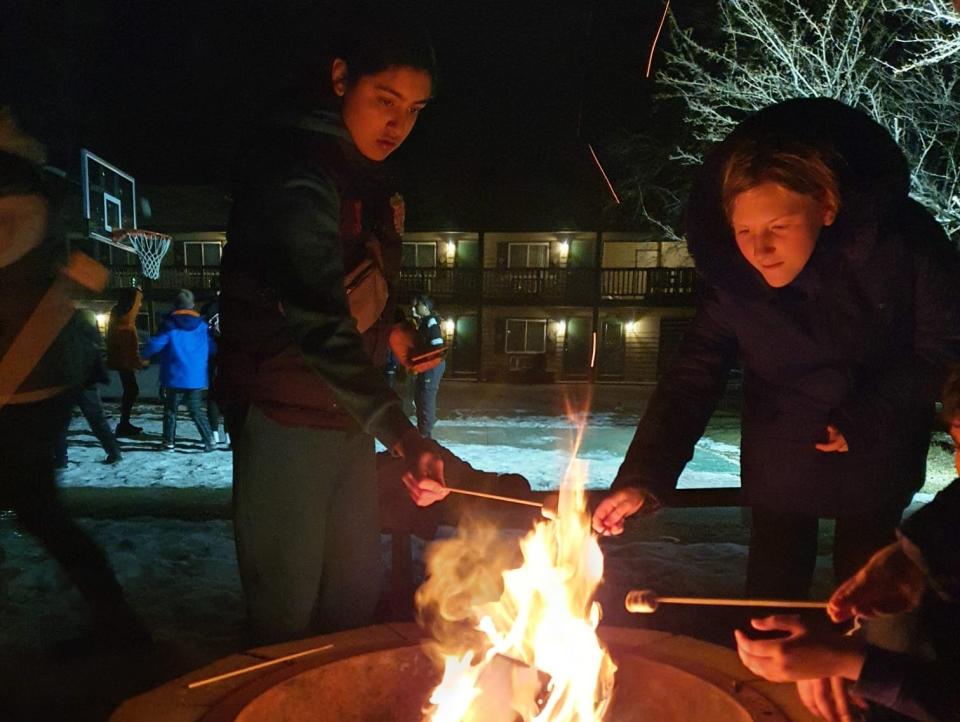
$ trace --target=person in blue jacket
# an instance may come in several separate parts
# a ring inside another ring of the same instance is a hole
[[[203,392],[208,382],[208,358],[215,350],[214,343],[209,333],[208,324],[194,308],[194,297],[191,291],[182,288],[176,298],[174,311],[167,316],[160,332],[149,340],[141,354],[144,359],[159,355],[161,366],[160,380],[166,391],[163,425],[163,448],[175,449],[177,411],[181,403],[185,404],[192,419],[196,425],[206,451],[214,450],[212,434],[206,415],[202,409]]]

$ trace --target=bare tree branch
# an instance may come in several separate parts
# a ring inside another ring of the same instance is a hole
[[[794,97],[830,97],[864,110],[890,131],[906,154],[912,169],[911,194],[932,211],[950,235],[960,235],[960,90],[955,69],[946,59],[957,53],[960,21],[947,0],[795,0],[720,0],[719,48],[702,42],[670,19],[671,49],[666,53],[664,69],[656,77],[664,89],[660,97],[679,100],[688,134],[672,156],[673,163],[698,164],[706,148],[725,137],[740,120],[758,109]],[[650,194],[639,190],[633,195],[640,200],[641,214],[648,210],[642,199]]]

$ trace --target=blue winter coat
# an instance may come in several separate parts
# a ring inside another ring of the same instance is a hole
[[[744,372],[740,475],[746,504],[827,517],[866,513],[906,502],[923,483],[933,410],[950,363],[960,359],[960,258],[932,217],[908,196],[909,176],[905,159],[887,132],[864,115],[832,100],[806,98],[775,105],[746,120],[705,162],[687,208],[687,242],[706,287],[696,315],[671,366],[658,383],[613,487],[642,486],[667,502],[723,391],[727,372],[737,362]],[[764,133],[829,141],[843,161],[840,211],[833,226],[824,229],[809,263],[793,282],[781,290],[768,287],[740,253],[722,213],[720,190],[723,164],[736,138]],[[848,442],[849,453],[822,453],[814,445],[825,440],[828,423],[837,427]]]
[[[210,337],[208,323],[194,310],[178,310],[167,316],[160,332],[149,340],[140,355],[145,359],[159,354],[161,366],[160,380],[166,388],[186,389],[199,389],[206,388],[208,381],[208,357],[215,352],[215,344]]]

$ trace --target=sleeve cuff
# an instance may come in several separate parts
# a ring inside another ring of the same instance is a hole
[[[387,404],[366,423],[364,430],[382,442],[388,450],[392,451],[406,434],[412,431],[417,431],[403,411],[399,401]]]
[[[865,658],[861,673],[854,686],[854,692],[866,699],[889,708],[894,708],[900,698],[906,672],[911,660],[905,655],[871,646],[867,646]]]

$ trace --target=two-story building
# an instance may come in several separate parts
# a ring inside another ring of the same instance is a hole
[[[645,238],[638,233],[565,231],[454,231],[405,233],[400,293],[428,292],[435,299],[451,349],[447,373],[453,377],[528,383],[561,381],[655,382],[659,368],[675,347],[693,309],[694,272],[684,244]]]
[[[399,293],[403,304],[416,292],[426,292],[435,299],[450,349],[446,374],[463,379],[525,383],[573,382],[652,383],[675,348],[694,308],[695,275],[684,243],[657,239],[638,231],[510,230],[467,229],[438,231],[420,230],[404,233]],[[162,260],[160,278],[145,284],[148,299],[139,322],[144,332],[154,328],[179,288],[191,288],[200,304],[216,295],[229,201],[223,194],[210,189],[179,189],[177,195],[165,200],[163,188],[151,191],[159,206],[178,209],[175,217],[154,216],[149,226],[172,236],[171,248]],[[70,235],[72,245],[95,256],[111,269],[110,286],[102,296],[88,302],[104,319],[119,289],[144,281],[137,258],[127,251],[89,239],[79,229]],[[183,206],[186,195],[192,205]]]

